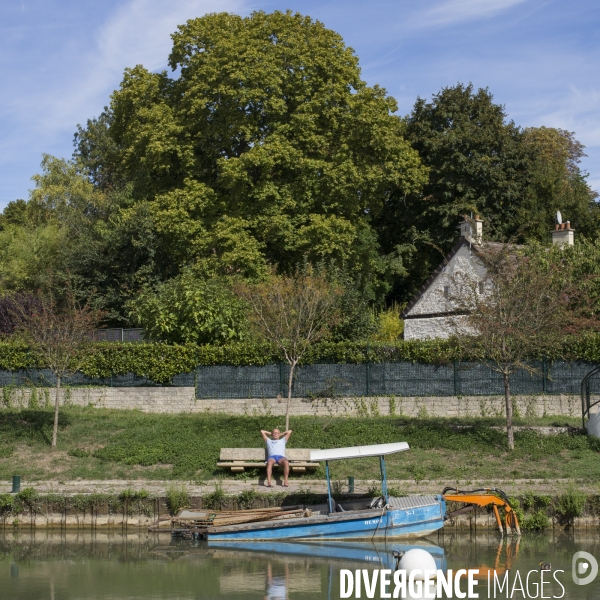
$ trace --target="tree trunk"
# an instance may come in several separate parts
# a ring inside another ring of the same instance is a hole
[[[59,404],[61,381],[61,377],[59,374],[57,377],[56,393],[55,402],[54,425],[53,428],[52,445],[51,443],[52,448],[55,448],[57,444],[58,420],[59,416]]]
[[[510,378],[508,373],[504,373],[503,376],[504,380],[505,396],[506,421],[507,425],[508,447],[510,451],[514,450],[514,441],[513,418],[513,409],[511,400],[510,389]]]
[[[293,361],[290,365],[290,372],[288,382],[288,394],[286,410],[286,414],[285,431],[289,430],[289,423],[290,409],[292,394],[293,378],[297,362],[298,361]]]

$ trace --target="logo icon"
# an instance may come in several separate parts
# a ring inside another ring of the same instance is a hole
[[[576,585],[586,585],[592,582],[598,574],[598,563],[592,554],[582,551],[578,551],[573,555],[572,562],[572,574],[573,580]]]

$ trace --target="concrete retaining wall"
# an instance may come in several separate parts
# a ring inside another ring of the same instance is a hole
[[[104,387],[100,388],[68,388],[62,391],[61,404],[121,409],[134,409],[152,413],[200,413],[205,412],[256,415],[284,415],[286,408],[286,400],[274,398],[258,399],[196,399],[193,387],[171,387],[133,388]],[[462,397],[398,397],[366,398],[292,399],[291,415],[336,416],[403,415],[413,417],[485,417],[500,416],[504,414],[504,398],[500,396],[466,396]],[[516,413],[526,417],[559,416],[578,417],[581,413],[580,398],[574,395],[537,395],[533,396],[517,396],[513,397]],[[21,407],[52,406],[54,401],[54,390],[47,388],[4,388],[0,397],[4,406]]]

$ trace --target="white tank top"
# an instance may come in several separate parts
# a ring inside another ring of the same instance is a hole
[[[286,442],[288,441],[284,437],[277,440],[267,439],[266,443],[267,447],[268,457],[275,456],[285,456]]]

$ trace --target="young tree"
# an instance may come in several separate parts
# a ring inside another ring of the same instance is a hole
[[[563,268],[561,253],[543,248],[530,249],[509,245],[489,243],[475,251],[485,270],[472,268],[457,269],[451,279],[450,301],[456,314],[452,328],[463,356],[486,365],[493,371],[502,375],[505,393],[505,407],[509,450],[514,450],[513,408],[511,398],[511,376],[521,369],[535,375],[537,371],[530,362],[533,357],[560,356],[564,351],[566,334],[575,334],[588,328],[595,322],[585,312],[585,300],[568,269]]]
[[[247,303],[249,319],[256,329],[259,335],[277,347],[283,357],[290,366],[285,430],[289,430],[289,415],[294,374],[297,366],[311,345],[327,337],[340,318],[339,300],[342,294],[341,288],[328,282],[324,276],[313,273],[310,269],[304,273],[298,273],[293,276],[278,276],[274,272],[267,281],[255,284],[241,283],[236,286],[236,294]]]
[[[60,303],[52,293],[40,294],[34,307],[29,310],[19,307],[15,313],[16,328],[36,353],[44,365],[52,371],[56,378],[54,421],[51,447],[56,447],[57,441],[60,391],[62,382],[65,377],[77,371],[81,366],[88,350],[93,331],[102,317],[100,312],[92,309],[89,305],[78,306],[71,290],[67,289]]]

